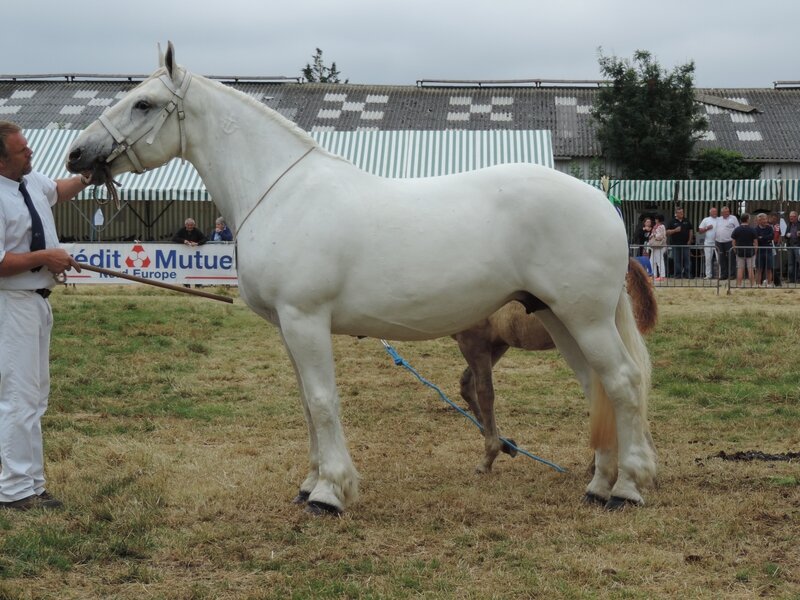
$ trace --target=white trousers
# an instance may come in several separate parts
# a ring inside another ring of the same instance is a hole
[[[666,252],[666,247],[652,247],[651,266],[653,272],[653,276],[657,278],[662,278],[666,276],[664,257]]]
[[[0,501],[9,502],[44,492],[45,486],[41,419],[47,407],[50,384],[49,371],[49,349],[52,324],[52,314],[49,302],[34,292],[0,290],[0,460],[2,467],[0,474]]]
[[[713,278],[713,262],[716,250],[716,245],[704,245],[705,263],[705,273],[707,278]]]

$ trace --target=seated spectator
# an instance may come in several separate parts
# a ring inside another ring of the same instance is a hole
[[[183,228],[179,229],[177,233],[173,236],[172,241],[176,243],[182,243],[191,246],[196,246],[204,244],[207,240],[204,234],[200,230],[196,228],[196,224],[193,218],[186,218]]]
[[[233,241],[233,235],[231,231],[227,226],[223,218],[220,217],[216,219],[215,228],[209,235],[209,240],[215,242],[228,242]]]

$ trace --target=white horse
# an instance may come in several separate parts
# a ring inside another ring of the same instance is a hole
[[[89,126],[71,146],[67,166],[71,172],[93,171],[96,181],[118,173],[155,168],[180,155],[193,164],[237,238],[237,265],[241,297],[257,313],[278,327],[295,369],[310,437],[310,470],[295,501],[308,503],[309,512],[340,512],[357,497],[359,477],[349,454],[340,420],[331,339],[331,333],[399,340],[421,340],[446,336],[464,330],[514,298],[537,313],[579,379],[590,402],[596,469],[584,498],[616,509],[626,503],[643,504],[641,489],[653,479],[656,465],[645,412],[651,371],[646,347],[637,329],[624,283],[629,258],[623,222],[601,192],[571,177],[546,168],[525,164],[506,165],[453,176],[400,180],[376,177],[325,151],[293,123],[246,95],[179,67],[171,42],[160,68]],[[485,440],[495,453],[501,448],[495,434]]]

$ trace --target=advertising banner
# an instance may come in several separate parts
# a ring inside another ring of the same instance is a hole
[[[231,243],[210,243],[200,246],[189,246],[172,243],[126,242],[61,244],[63,248],[72,255],[75,260],[97,267],[121,272],[138,277],[173,284],[212,285],[229,285],[234,286],[238,285],[235,261],[235,245]],[[68,271],[66,284],[122,284],[133,283],[128,280],[94,272],[85,269],[80,273]]]

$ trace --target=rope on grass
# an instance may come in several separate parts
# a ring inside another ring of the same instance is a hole
[[[464,410],[446,396],[441,389],[420,375],[397,351],[394,347],[382,338],[381,342],[387,352],[392,358],[395,364],[404,368],[413,374],[420,382],[436,391],[442,400],[447,404],[469,420],[482,432],[484,429],[482,425],[475,417]],[[511,441],[506,438],[499,438],[503,443],[534,460],[542,463],[550,467],[560,473],[566,473],[566,469],[554,463],[533,454],[517,446]]]

